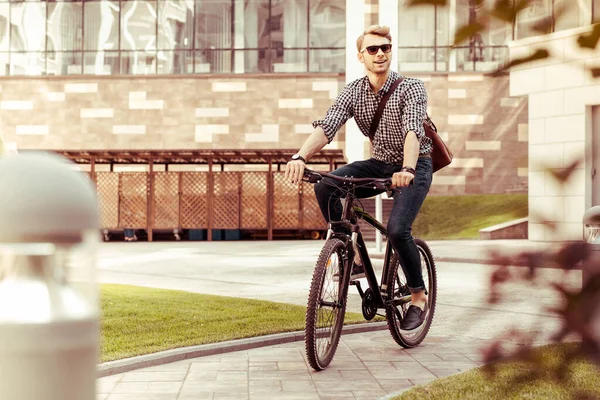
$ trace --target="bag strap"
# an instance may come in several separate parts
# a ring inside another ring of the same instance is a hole
[[[404,77],[401,77],[394,82],[389,89],[382,98],[380,102],[377,110],[371,124],[370,128],[369,137],[372,142],[375,135],[378,125],[383,113],[386,104],[389,98],[398,86],[404,79]]]

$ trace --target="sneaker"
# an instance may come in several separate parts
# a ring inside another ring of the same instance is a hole
[[[355,280],[366,277],[365,272],[364,266],[359,264],[353,263],[352,270],[351,280]]]
[[[410,305],[405,315],[400,324],[400,329],[403,331],[412,331],[420,327],[423,323],[425,319],[427,314],[428,308],[427,302],[426,302],[423,310],[415,305]]]

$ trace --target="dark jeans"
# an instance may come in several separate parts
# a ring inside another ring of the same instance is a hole
[[[416,167],[416,175],[411,186],[394,189],[394,204],[387,224],[388,240],[399,255],[402,267],[407,278],[407,284],[411,292],[420,292],[424,287],[420,256],[412,236],[412,225],[429,191],[432,180],[432,158],[419,157]],[[395,172],[399,172],[403,166],[381,162],[372,158],[367,160],[354,162],[341,167],[331,173],[338,176],[352,176],[358,178],[390,178]],[[340,199],[344,193],[334,186],[338,183],[326,178],[314,186],[315,193],[321,210],[327,222],[341,220],[342,206]],[[369,188],[357,188],[354,195],[359,198],[373,197],[382,191]]]

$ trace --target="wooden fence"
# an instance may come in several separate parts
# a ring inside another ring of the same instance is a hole
[[[202,172],[94,172],[88,173],[96,185],[100,206],[102,230],[145,229],[148,233],[148,240],[152,241],[152,231],[174,229],[207,230],[208,240],[212,240],[212,229],[266,230],[270,241],[274,230],[325,230],[326,226],[315,197],[312,184],[303,182],[299,185],[292,185],[284,180],[284,172],[275,171],[269,172],[224,171]]]

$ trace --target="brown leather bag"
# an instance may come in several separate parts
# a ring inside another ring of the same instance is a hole
[[[436,126],[427,114],[423,124],[424,130],[427,137],[431,139],[433,149],[431,154],[433,169],[434,173],[452,163],[453,155],[451,151],[441,138],[438,133]],[[387,92],[380,101],[379,106],[373,119],[370,128],[369,137],[372,143],[374,137],[385,106],[389,98],[404,78],[402,77],[395,81]]]
[[[453,156],[452,152],[444,142],[439,135],[435,125],[427,114],[423,125],[426,136],[431,139],[433,148],[431,153],[433,169],[433,173],[447,166],[452,162]]]

